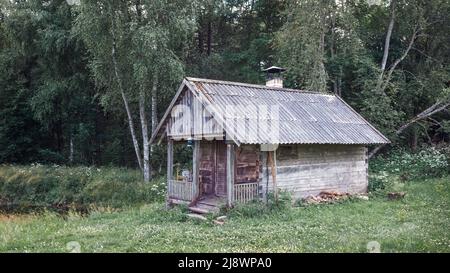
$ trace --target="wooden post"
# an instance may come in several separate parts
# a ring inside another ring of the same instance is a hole
[[[194,140],[193,153],[193,170],[192,168],[193,176],[193,182],[192,180],[193,192],[193,201],[198,198],[199,190],[199,163],[198,165],[200,158],[200,140]]]
[[[172,180],[173,178],[173,140],[171,139],[169,139],[167,145],[167,180]]]
[[[278,195],[277,178],[277,165],[276,150],[274,150],[273,153],[273,167],[272,172],[273,178],[274,196],[275,200],[278,201]]]
[[[227,167],[226,165],[227,175],[226,177],[227,181],[227,206],[230,207],[233,205],[234,199],[233,201],[234,189],[234,160],[235,155],[234,152],[234,144],[230,143],[227,143]]]
[[[276,202],[278,199],[278,193],[276,179],[277,172],[276,159],[276,151],[272,151],[274,152],[268,152],[268,157],[271,167],[272,178],[273,186],[274,198]],[[272,157],[271,155],[273,155],[273,159]]]
[[[173,140],[169,138],[167,144],[167,195],[166,200],[168,203],[169,199],[169,186],[171,182],[169,181],[173,179]]]

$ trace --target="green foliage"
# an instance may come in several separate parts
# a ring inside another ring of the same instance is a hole
[[[375,174],[383,171],[389,174],[397,174],[404,180],[423,178],[428,177],[439,177],[450,173],[449,155],[448,148],[424,147],[419,151],[414,153],[404,150],[396,150],[391,152],[387,155],[381,155],[370,162],[370,168]]]
[[[320,1],[316,2],[308,1],[289,1],[290,4],[287,10],[287,21],[278,33],[276,40],[277,46],[280,50],[279,54],[281,63],[288,68],[288,76],[295,82],[294,85],[305,89],[326,92],[327,90],[328,73],[325,69],[325,34],[327,22],[327,16],[333,8],[332,1]]]
[[[8,15],[2,18],[0,30],[5,36],[5,47],[0,48],[0,105],[2,109],[0,116],[0,162],[23,163],[31,162],[56,163],[68,162],[70,138],[74,141],[75,149],[72,163],[83,163],[92,162],[93,152],[92,148],[98,111],[98,102],[94,96],[93,83],[86,68],[85,50],[80,40],[71,33],[72,23],[76,14],[66,1],[56,1],[46,4],[41,1],[23,1],[4,6]]]
[[[0,166],[0,205],[13,210],[23,210],[44,209],[54,207],[74,206],[91,207],[91,206],[116,208],[152,202],[165,199],[165,184],[163,178],[158,178],[149,183],[144,183],[139,172],[123,168],[63,167],[57,165],[49,166],[35,164],[30,166],[12,166],[6,165]]]
[[[387,154],[381,155],[370,161],[370,167],[368,191],[374,193],[379,193],[383,194],[387,191],[401,191],[406,182],[427,178],[448,176],[450,173],[450,155],[448,146],[438,148],[424,146],[421,150],[414,153],[406,150],[394,150]]]
[[[116,33],[117,61],[134,120],[138,120],[138,94],[143,91],[148,101],[155,75],[159,76],[157,95],[157,117],[160,119],[184,75],[263,84],[265,79],[261,69],[271,65],[286,66],[285,86],[337,93],[392,141],[394,148],[418,147],[422,144],[449,143],[449,111],[441,111],[430,118],[423,119],[398,135],[395,130],[438,101],[448,101],[449,59],[450,5],[448,1],[397,0],[395,22],[391,38],[386,70],[382,76],[380,67],[390,12],[387,1],[355,1],[259,0],[207,1],[201,0],[151,1],[147,0],[129,1],[82,1],[80,5],[70,5],[65,0],[49,1],[30,0],[26,1],[0,1],[0,163],[26,164],[32,162],[64,164],[105,165],[136,167],[136,162],[112,60],[112,28]],[[154,148],[152,167],[158,172],[162,171],[165,160],[165,149]],[[410,51],[401,59],[416,28],[418,32]],[[400,59],[388,82],[385,74]],[[381,75],[384,85],[382,90],[375,90]],[[187,162],[184,151],[179,161]],[[142,143],[141,134],[137,133],[138,142]],[[71,156],[71,142],[74,148]]]
[[[142,0],[137,11],[136,1],[114,1],[82,2],[78,9],[80,13],[76,19],[74,33],[81,38],[86,46],[90,56],[89,66],[91,70],[97,86],[101,91],[101,102],[106,109],[111,110],[122,107],[122,100],[118,81],[127,82],[123,86],[125,94],[129,97],[131,102],[136,102],[140,90],[149,95],[156,75],[159,79],[157,85],[159,97],[164,97],[164,93],[174,94],[174,83],[178,84],[183,75],[182,53],[185,47],[185,43],[193,30],[193,13],[194,6],[192,1],[150,1]],[[114,36],[118,68],[118,78],[115,72],[112,51]]]
[[[190,46],[189,55],[187,61],[187,74],[199,77],[254,83],[264,83],[264,76],[261,70],[269,65],[276,64],[275,51],[273,45],[273,38],[276,31],[282,26],[284,18],[282,12],[285,8],[285,1],[270,1],[266,0],[252,1],[198,1],[199,5],[197,17],[197,25],[196,38]]]

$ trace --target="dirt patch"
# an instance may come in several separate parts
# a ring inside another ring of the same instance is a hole
[[[0,223],[3,222],[7,222],[24,223],[30,221],[34,216],[35,215],[17,214],[0,214]]]

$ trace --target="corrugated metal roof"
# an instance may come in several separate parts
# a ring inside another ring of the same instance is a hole
[[[249,84],[193,78],[186,78],[184,83],[205,105],[211,107],[213,115],[227,121],[245,120],[243,127],[236,128],[234,124],[225,126],[226,133],[239,143],[254,144],[272,143],[285,144],[372,144],[390,143],[388,139],[384,136],[341,99],[335,95],[291,89]],[[260,125],[264,122],[270,125],[278,123],[278,130],[272,130],[268,132],[261,130]],[[263,111],[265,106],[269,109],[268,113]],[[229,111],[231,106],[235,111]],[[270,111],[272,108],[279,111]]]
[[[385,137],[338,97],[328,94],[265,86],[191,78],[186,79],[196,91],[204,95],[209,103],[213,104],[225,119],[233,119],[236,115],[240,118],[246,118],[245,130],[232,130],[235,138],[241,143],[274,143],[268,135],[257,133],[257,126],[261,119],[259,110],[263,104],[270,109],[278,106],[278,117],[267,115],[268,122],[274,121],[278,123],[279,133],[277,137],[280,144],[295,143],[352,144],[377,144],[390,142]],[[236,113],[230,113],[226,111],[230,106],[236,109]]]

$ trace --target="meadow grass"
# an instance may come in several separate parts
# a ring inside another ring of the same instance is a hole
[[[68,252],[67,243],[75,241],[80,244],[82,252],[366,252],[368,242],[373,241],[380,243],[382,252],[450,252],[450,177],[406,182],[401,188],[408,193],[403,200],[393,201],[387,200],[384,194],[371,195],[370,200],[349,201],[336,204],[295,207],[250,217],[240,216],[236,213],[231,213],[224,225],[218,226],[211,223],[191,220],[178,208],[166,210],[164,204],[159,202],[119,211],[94,211],[89,216],[83,217],[77,214],[70,214],[64,219],[52,213],[18,216],[0,216],[0,252]]]
[[[77,207],[81,208],[100,207],[110,207],[119,208],[140,205],[150,202],[164,200],[165,194],[165,177],[160,177],[149,183],[144,182],[141,174],[138,170],[113,167],[70,167],[66,166],[33,164],[28,166],[8,165],[0,165],[0,210],[11,212],[35,211],[41,208],[64,208]]]

